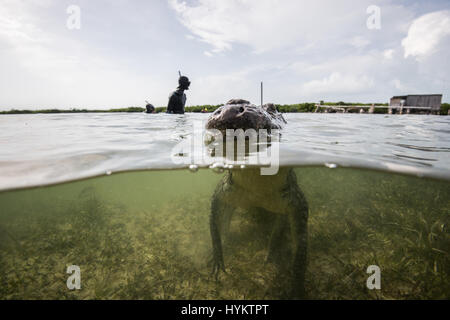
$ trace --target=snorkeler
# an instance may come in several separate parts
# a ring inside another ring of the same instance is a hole
[[[179,82],[179,85],[176,91],[175,91],[170,95],[167,109],[167,113],[180,114],[184,114],[185,110],[186,96],[184,93],[184,91],[189,89],[190,83],[189,79],[185,76],[181,76],[181,72],[180,75],[178,82]]]
[[[155,107],[147,101],[146,100],[147,105],[146,106],[146,111],[144,112],[149,113],[155,113]]]

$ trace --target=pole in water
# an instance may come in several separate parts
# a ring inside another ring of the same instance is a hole
[[[263,82],[261,82],[261,108],[263,105]]]

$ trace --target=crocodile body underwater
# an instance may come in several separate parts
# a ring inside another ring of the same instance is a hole
[[[211,200],[210,225],[213,253],[213,273],[217,277],[221,271],[225,272],[225,266],[222,247],[222,237],[227,233],[233,213],[239,208],[247,212],[254,212],[258,215],[272,215],[274,221],[269,242],[266,263],[278,263],[281,259],[283,244],[291,248],[288,266],[289,287],[287,293],[287,299],[298,299],[305,298],[305,274],[307,263],[307,234],[308,204],[304,195],[297,183],[297,177],[292,168],[286,168],[282,167],[276,175],[269,176],[260,174],[259,168],[251,168],[243,170],[227,170],[222,179],[217,186]],[[215,111],[209,118],[206,125],[206,129],[216,129],[222,131],[229,129],[265,129],[269,131],[273,129],[281,129],[286,121],[273,104],[267,104],[263,106],[256,106],[243,99],[233,99]],[[288,238],[290,243],[286,244]]]

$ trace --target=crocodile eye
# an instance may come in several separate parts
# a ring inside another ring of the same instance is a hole
[[[244,111],[244,107],[241,106],[239,109],[239,113],[245,112]]]

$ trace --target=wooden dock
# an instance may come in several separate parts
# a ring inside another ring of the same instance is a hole
[[[365,113],[374,114],[375,108],[382,109],[388,109],[388,114],[409,114],[411,110],[422,110],[427,112],[427,114],[433,114],[432,107],[412,106],[377,106],[373,105],[369,106],[365,105],[350,106],[340,105],[327,105],[315,104],[316,108],[314,112],[319,113],[317,112],[332,113],[349,113],[350,110],[359,110],[359,113]]]

